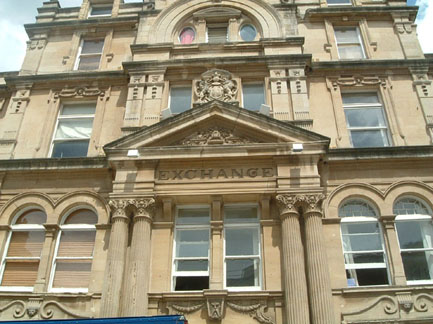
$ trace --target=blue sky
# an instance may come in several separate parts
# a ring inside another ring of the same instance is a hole
[[[0,0],[0,71],[10,71],[19,70],[21,64],[25,54],[27,37],[22,24],[34,22],[37,14],[37,8],[42,6],[43,0]],[[433,40],[431,36],[433,29],[433,0],[408,0],[408,5],[417,5],[420,7],[417,21],[418,27],[418,35],[424,52],[429,53],[433,53]],[[72,7],[81,5],[82,0],[60,0],[61,7]],[[140,0],[127,0],[125,2],[137,2]]]

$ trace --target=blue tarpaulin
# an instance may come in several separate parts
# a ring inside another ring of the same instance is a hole
[[[35,320],[27,321],[0,321],[1,324],[38,324],[42,323],[53,324],[113,324],[117,323],[122,324],[131,324],[152,323],[175,324],[186,324],[188,323],[183,316],[176,315],[174,316],[164,316],[142,317],[134,317],[112,318],[81,319],[67,320]]]

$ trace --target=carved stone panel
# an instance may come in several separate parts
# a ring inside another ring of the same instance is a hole
[[[194,85],[194,90],[197,98],[196,103],[205,103],[214,100],[218,100],[226,102],[236,102],[236,98],[238,90],[238,84],[236,80],[232,80],[232,76],[230,72],[224,70],[216,69],[212,69],[202,74],[200,81],[196,81]]]

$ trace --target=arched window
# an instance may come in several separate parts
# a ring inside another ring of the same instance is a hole
[[[1,283],[0,290],[32,291],[37,278],[38,271],[42,249],[45,238],[45,229],[43,225],[46,221],[46,214],[40,210],[33,208],[27,210],[17,217],[11,226],[11,230],[8,235],[1,266]]]
[[[86,209],[79,209],[69,213],[60,226],[60,231],[58,236],[50,286],[52,291],[63,291],[86,292],[88,291],[93,256],[96,231],[95,225],[97,222],[97,216],[92,210]]]
[[[377,218],[377,212],[366,202],[360,199],[356,199],[345,202],[339,209],[339,217],[341,217],[341,229],[343,249],[348,286],[385,285],[389,283],[386,257],[384,248],[383,237],[381,228]]]
[[[432,213],[427,204],[419,199],[411,197],[405,197],[398,200],[394,205],[393,211],[396,215],[396,226],[399,242],[406,278],[409,284],[413,283],[420,284],[433,282],[433,236]]]

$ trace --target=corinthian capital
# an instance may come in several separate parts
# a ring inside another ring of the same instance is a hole
[[[145,198],[143,199],[133,199],[129,201],[129,203],[137,208],[137,211],[136,216],[140,216],[151,217],[154,211],[155,207],[155,199],[151,198]]]
[[[126,200],[121,199],[117,199],[115,200],[111,200],[109,201],[109,205],[111,208],[113,212],[113,216],[112,217],[113,219],[118,218],[127,218],[125,209],[128,205],[128,201]]]
[[[315,213],[322,213],[322,203],[325,198],[325,194],[306,194],[304,195],[299,195],[300,197],[299,198],[302,203],[304,214]]]
[[[297,210],[297,204],[298,200],[297,199],[297,195],[281,194],[282,195],[277,195],[276,198],[280,213],[280,215],[283,215],[291,213],[294,214],[299,214]]]

